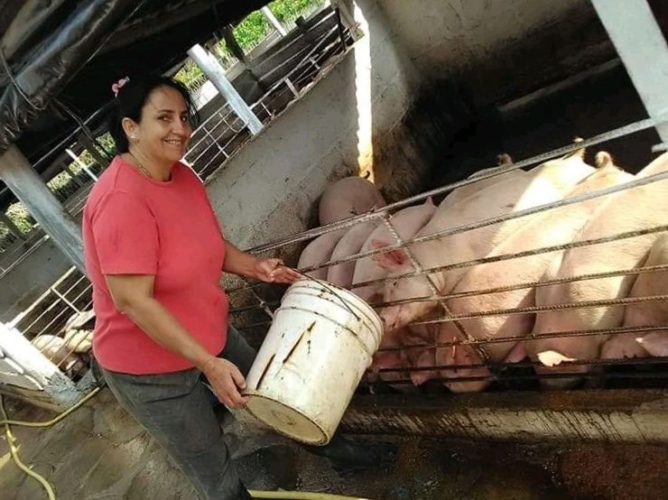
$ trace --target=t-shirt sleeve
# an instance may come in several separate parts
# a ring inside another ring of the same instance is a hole
[[[155,275],[157,271],[159,243],[157,223],[149,208],[144,201],[133,195],[121,192],[117,192],[109,195],[100,206],[91,223],[92,231],[102,274],[142,274]]]

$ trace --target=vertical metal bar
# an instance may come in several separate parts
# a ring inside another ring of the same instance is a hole
[[[54,287],[51,287],[50,289],[52,293],[53,293],[57,296],[68,306],[76,312],[79,313],[81,312],[78,308]]]
[[[593,5],[617,51],[651,118],[657,121],[668,120],[668,58],[668,46],[646,0],[592,0]],[[668,144],[668,121],[656,125],[657,131],[663,142]]]
[[[405,243],[392,223],[390,214],[385,211],[383,218],[383,222],[388,229],[390,233],[397,242],[402,245]],[[423,273],[424,271],[419,263],[411,251],[408,245],[404,249],[412,265],[416,272]],[[441,295],[428,272],[422,276],[426,279],[431,292],[434,297]],[[454,320],[453,324],[467,340],[471,341],[475,340],[466,330],[460,321]],[[474,348],[483,361],[487,361],[489,358],[486,352],[479,344],[473,344]],[[444,311],[446,316],[452,316],[452,313],[444,300],[437,300],[439,304]]]
[[[92,180],[96,182],[99,179],[95,175],[81,159],[70,149],[66,147],[65,151],[69,157],[73,159],[75,163],[81,167]]]
[[[74,183],[80,188],[84,186],[84,185],[77,177],[70,166],[70,164],[66,163],[63,168],[65,172],[69,175]]]
[[[227,101],[235,112],[249,128],[251,134],[256,135],[263,129],[263,125],[247,104],[232,85],[227,78],[224,70],[216,58],[201,46],[198,44],[192,47],[188,50],[188,54],[202,70],[212,82],[221,94]]]
[[[283,38],[287,35],[287,31],[281,23],[275,16],[269,7],[265,6],[260,10],[269,21],[276,29]]]

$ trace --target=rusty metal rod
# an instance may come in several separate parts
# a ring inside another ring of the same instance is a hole
[[[473,341],[464,340],[460,340],[419,344],[410,344],[397,347],[381,347],[377,352],[391,352],[417,348],[430,349],[442,348],[456,346],[463,346],[473,344],[483,345],[492,344],[513,342],[517,343],[525,340],[529,340],[557,338],[580,337],[607,335],[618,335],[634,333],[646,333],[660,331],[668,331],[668,325],[663,326],[652,326],[620,327],[612,329],[591,329],[568,331],[552,332],[533,337],[528,336],[520,337],[501,337],[490,339],[477,339]]]
[[[657,123],[651,119],[646,119],[623,126],[582,141],[555,149],[512,164],[503,168],[493,167],[495,169],[482,175],[465,179],[399,201],[365,214],[359,215],[283,238],[267,244],[256,246],[246,251],[253,253],[260,253],[278,248],[290,244],[306,240],[340,229],[350,227],[358,223],[371,221],[380,218],[384,212],[400,209],[422,201],[431,196],[439,195],[455,189],[464,186],[486,179],[493,178],[506,172],[526,167],[594,145],[654,127]]]
[[[613,306],[620,306],[645,302],[662,301],[668,300],[668,295],[652,295],[654,296],[633,297],[629,297],[617,299],[608,299],[589,301],[583,301],[576,303],[570,303],[554,304],[543,306],[532,306],[515,308],[480,311],[473,313],[456,314],[448,317],[439,318],[409,323],[414,325],[444,323],[457,320],[472,319],[491,316],[504,315],[509,315],[546,312],[553,311],[561,311],[574,309]]]

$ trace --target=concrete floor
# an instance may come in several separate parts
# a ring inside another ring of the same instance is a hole
[[[587,445],[557,448],[537,445],[493,444],[448,441],[421,437],[386,437],[400,446],[395,462],[375,470],[341,473],[334,470],[328,460],[311,454],[288,440],[228,417],[223,419],[227,437],[242,478],[253,489],[323,491],[375,499],[543,499],[576,498],[625,499],[668,498],[668,447]],[[64,421],[49,429],[14,428],[23,460],[53,483],[59,499],[195,499],[194,491],[164,453],[115,402],[109,391],[105,390]],[[4,435],[0,444],[0,498],[27,500],[46,498],[38,484],[21,473],[8,457]],[[11,418],[38,421],[53,417],[49,412],[5,399]],[[359,440],[370,441],[378,437],[357,436]]]

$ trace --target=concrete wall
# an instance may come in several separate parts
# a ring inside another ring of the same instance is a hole
[[[49,238],[35,249],[31,254],[11,268],[2,278],[0,282],[0,322],[8,322],[27,307],[53,283],[65,273],[73,264],[67,258]]]
[[[290,106],[259,135],[250,142],[216,174],[206,182],[212,202],[229,238],[240,247],[246,248],[303,230],[314,222],[312,209],[329,178],[350,173],[366,172],[375,177],[388,178],[373,159],[384,153],[375,149],[379,137],[398,133],[420,83],[415,69],[400,47],[396,46],[383,13],[373,1],[363,1],[357,14],[367,33],[341,61],[299,100]],[[386,145],[381,148],[386,150],[392,146]]]
[[[456,76],[470,86],[478,101],[483,102],[521,95],[547,81],[564,77],[611,57],[615,54],[589,0],[421,0],[417,2],[407,2],[403,0],[385,0],[380,3],[392,27],[414,63],[428,80],[436,80],[449,76]]]

